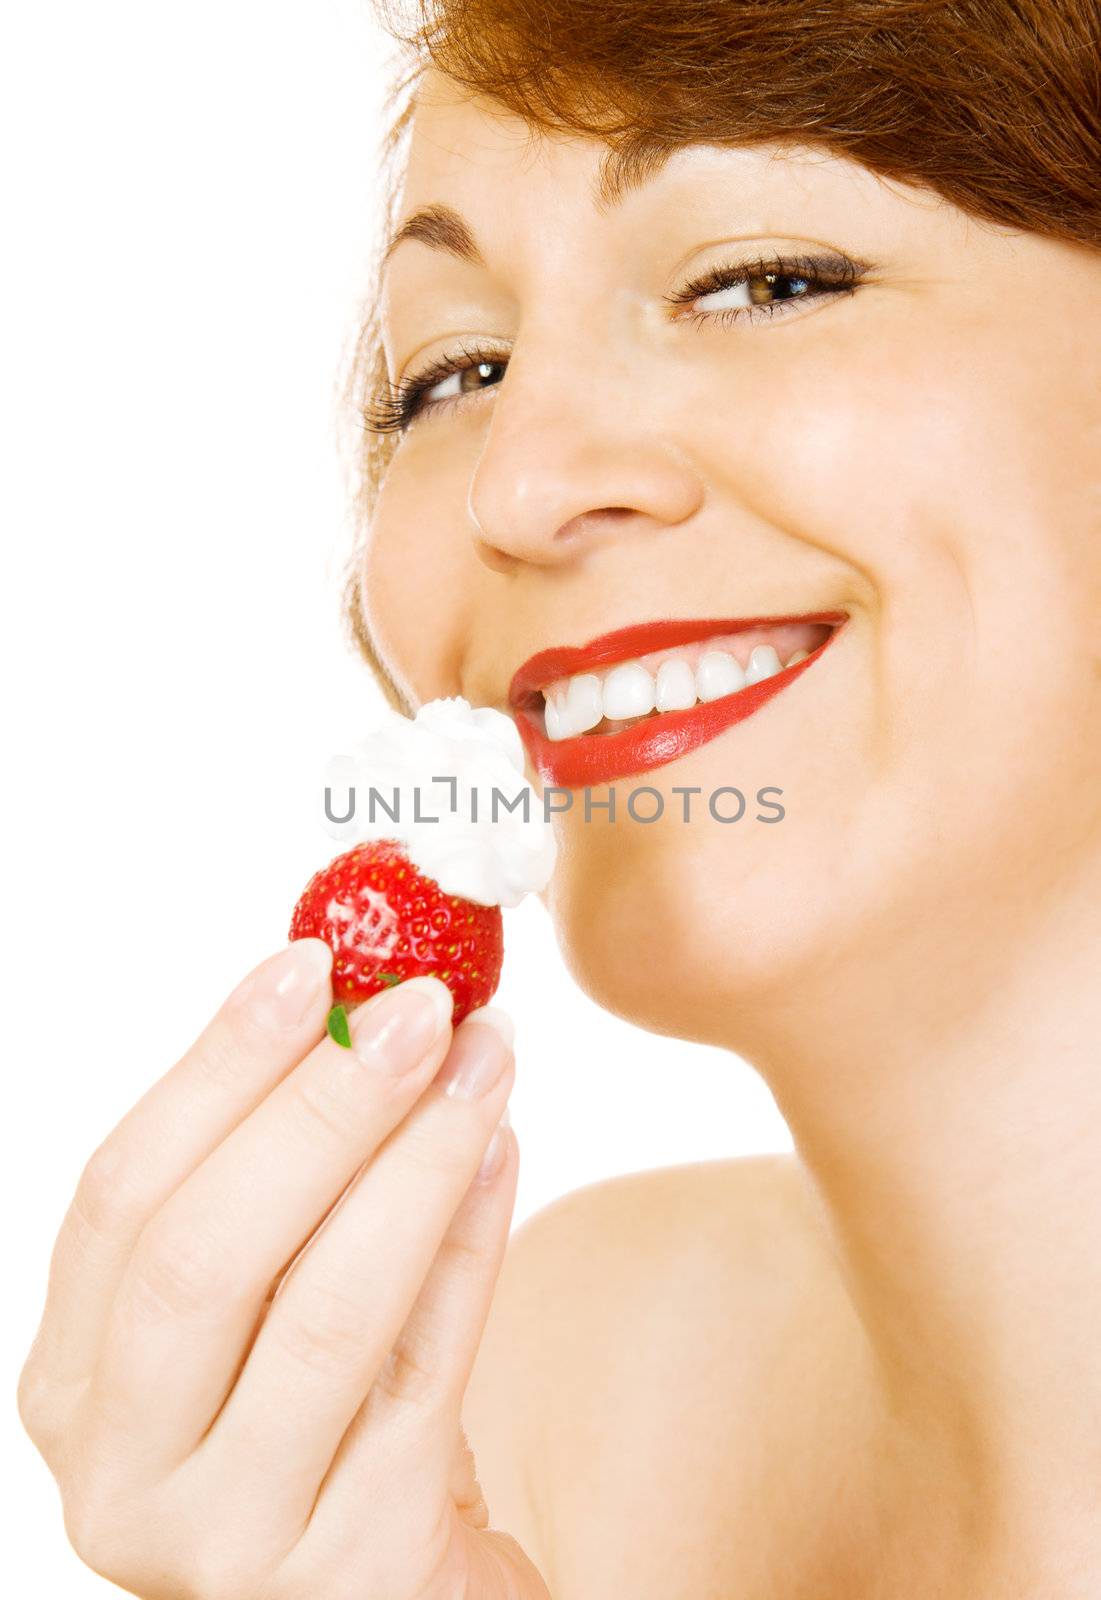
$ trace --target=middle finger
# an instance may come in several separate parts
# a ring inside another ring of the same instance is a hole
[[[438,1070],[450,1041],[451,995],[437,979],[412,979],[360,1006],[351,1019],[351,1050],[324,1039],[192,1174],[144,1228],[119,1293],[95,1385],[96,1411],[111,1431],[115,1447],[128,1440],[127,1456],[140,1455],[142,1470],[171,1467],[188,1455],[206,1431],[228,1393],[259,1319],[270,1283],[288,1264],[359,1170],[404,1116]]]

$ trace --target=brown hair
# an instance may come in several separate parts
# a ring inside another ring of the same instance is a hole
[[[790,142],[827,148],[884,176],[936,191],[956,206],[989,222],[1101,249],[1101,0],[553,0],[418,0],[414,6],[376,0],[382,22],[407,51],[408,66],[391,99],[387,157],[395,161],[411,115],[413,90],[425,66],[434,66],[473,94],[494,100],[538,129],[593,137],[607,144],[603,185],[608,192],[645,173],[669,150],[690,143],[737,144]],[[373,298],[352,366],[352,390],[358,409],[386,383]],[[365,527],[394,441],[372,433],[360,437],[358,508]],[[355,639],[373,661],[354,569],[347,587],[347,610]]]

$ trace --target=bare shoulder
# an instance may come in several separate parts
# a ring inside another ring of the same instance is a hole
[[[826,1266],[827,1249],[810,1191],[797,1160],[789,1155],[767,1155],[633,1173],[571,1192],[529,1219],[512,1236],[500,1287],[499,1316],[522,1324],[527,1318],[538,1349],[551,1356],[559,1340],[581,1325],[594,1337],[613,1311],[612,1335],[621,1334],[624,1310],[676,1326],[690,1313],[696,1326],[700,1308],[693,1291],[704,1289],[706,1305],[721,1316],[723,1295],[733,1291],[743,1307],[747,1291],[757,1302],[775,1294],[785,1298],[798,1283],[792,1274]],[[673,1285],[690,1300],[678,1305]]]
[[[606,1550],[609,1531],[639,1500],[683,1517],[726,1525],[742,1477],[752,1498],[760,1493],[765,1457],[787,1458],[809,1413],[821,1418],[823,1387],[844,1403],[844,1372],[853,1343],[853,1320],[817,1205],[796,1157],[773,1155],[638,1173],[575,1191],[526,1221],[512,1239],[468,1401],[466,1422],[491,1512],[555,1575],[555,1595],[584,1585],[563,1568],[584,1562],[587,1533]],[[568,1557],[553,1530],[570,1527]]]

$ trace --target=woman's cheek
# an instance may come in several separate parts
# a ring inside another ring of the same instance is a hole
[[[816,320],[853,318],[828,336],[811,328],[776,330],[777,356],[762,347],[769,336],[765,331],[750,402],[734,435],[712,424],[711,454],[725,446],[732,482],[766,524],[808,545],[826,548],[861,570],[888,571],[898,544],[892,533],[909,503],[929,496],[929,461],[953,456],[957,433],[944,413],[945,383],[940,353],[920,349],[874,318],[855,319],[856,305],[816,313]],[[798,551],[783,555],[798,580]]]
[[[468,528],[458,524],[466,504],[465,491],[442,460],[438,473],[421,452],[403,447],[392,463],[377,500],[361,579],[365,613],[375,643],[392,671],[417,700],[455,692],[454,686],[444,687],[444,677],[455,660],[464,596],[468,591],[474,554]]]

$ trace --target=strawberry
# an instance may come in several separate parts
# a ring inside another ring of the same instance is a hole
[[[333,860],[311,878],[294,909],[288,938],[318,937],[334,950],[333,991],[336,1002],[359,1002],[389,986],[413,976],[438,976],[453,993],[455,1025],[471,1010],[487,1003],[498,985],[503,957],[503,932],[500,906],[485,906],[444,892],[433,879],[419,872],[396,840],[363,842]]]

